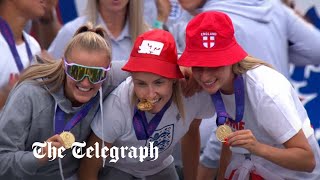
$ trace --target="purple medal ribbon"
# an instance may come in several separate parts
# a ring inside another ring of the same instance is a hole
[[[235,120],[232,119],[230,115],[226,112],[225,108],[221,95],[220,91],[218,91],[214,94],[211,95],[211,98],[214,104],[217,114],[217,118],[216,122],[217,126],[224,125],[228,117],[231,122],[239,123],[242,120],[244,112],[244,84],[243,77],[240,75],[239,75],[235,78],[234,83],[235,93],[236,111],[236,115]]]
[[[68,121],[66,125],[65,126],[64,120],[65,122],[65,113],[61,110],[59,106],[57,105],[55,117],[55,134],[59,134],[64,131],[69,131],[86,116],[91,108],[94,104],[95,103],[98,96],[97,94],[93,99],[92,99],[78,112]]]
[[[145,115],[145,112],[139,110],[135,107],[133,119],[133,126],[138,140],[146,140],[153,134],[160,122],[163,116],[166,111],[170,106],[172,101],[172,98],[170,98],[170,99],[158,113],[153,117],[149,123],[148,124],[147,119]]]
[[[15,60],[15,62],[20,73],[24,69],[23,65],[21,61],[21,59],[16,48],[16,44],[14,39],[13,32],[12,32],[10,27],[6,21],[2,18],[0,16],[0,30],[2,34],[10,48],[12,54]],[[26,48],[29,60],[31,63],[32,57],[32,53],[29,45],[25,38],[24,38],[26,46]]]

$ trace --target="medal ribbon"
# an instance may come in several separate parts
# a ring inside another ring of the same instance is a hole
[[[16,44],[14,39],[13,32],[12,32],[10,27],[6,21],[0,17],[0,30],[3,35],[4,38],[9,46],[11,52],[15,60],[15,62],[20,73],[24,68],[23,65],[21,61],[21,59],[16,48]],[[29,45],[25,38],[24,38],[26,46],[26,49],[28,56],[30,63],[32,59],[32,53]]]
[[[55,134],[59,134],[63,131],[69,131],[86,116],[93,105],[96,102],[98,95],[92,99],[79,111],[68,121],[66,125],[65,126],[64,120],[65,122],[65,113],[61,110],[59,106],[57,105],[55,117]]]
[[[217,114],[217,118],[216,122],[217,126],[223,125],[226,121],[228,117],[229,118],[231,122],[235,122],[237,123],[241,121],[243,117],[244,111],[244,84],[243,77],[240,75],[239,75],[235,78],[234,83],[235,93],[236,111],[236,115],[235,120],[232,119],[230,115],[226,112],[225,108],[221,95],[220,91],[218,91],[214,94],[211,95],[211,98],[214,104]]]
[[[146,140],[153,134],[160,122],[163,116],[166,111],[170,106],[172,101],[172,98],[170,98],[170,99],[158,113],[153,117],[149,123],[148,122],[144,111],[139,110],[135,107],[133,119],[133,126],[138,140]]]

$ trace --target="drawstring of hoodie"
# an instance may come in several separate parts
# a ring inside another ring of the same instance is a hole
[[[61,158],[59,158],[58,161],[59,165],[59,169],[60,175],[62,180],[64,180],[64,178],[62,166]],[[55,124],[56,126],[55,121],[53,121],[53,125],[54,129],[53,129],[55,132]],[[55,111],[56,113],[57,106],[57,102],[55,102]],[[54,115],[54,120],[55,118],[55,113]]]
[[[59,168],[61,179],[64,180],[63,170],[62,165],[61,158],[58,159],[59,163]]]
[[[102,92],[102,88],[101,86],[99,90],[100,98],[100,113],[101,117],[102,133],[104,134],[104,120],[103,105],[103,99]],[[105,166],[105,162],[106,160],[103,156],[102,162],[103,160],[103,167]],[[102,140],[102,144],[101,148],[105,147],[105,144],[103,139]],[[104,136],[105,135],[102,135],[103,138]]]
[[[104,117],[103,110],[103,100],[102,87],[100,87],[99,92],[99,96],[100,110],[102,122],[102,133],[103,131],[103,127],[104,123],[103,122],[104,118],[102,117]],[[61,158],[58,159],[59,164],[59,168],[60,174],[62,180],[65,180],[63,172],[62,161],[61,163]],[[103,168],[105,165],[105,158],[103,158]],[[102,142],[102,147],[106,146],[105,145],[103,139]],[[57,108],[57,104],[56,102],[55,109]],[[55,122],[54,120],[54,126],[52,127],[55,127]]]

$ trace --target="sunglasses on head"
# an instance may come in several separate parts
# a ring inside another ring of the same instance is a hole
[[[81,65],[74,63],[68,63],[66,59],[64,59],[65,67],[65,71],[68,76],[75,81],[78,82],[82,81],[85,77],[88,77],[89,81],[93,84],[95,84],[99,83],[103,81],[107,78],[107,71],[111,70],[110,69],[110,64],[107,68],[99,67],[94,67]]]

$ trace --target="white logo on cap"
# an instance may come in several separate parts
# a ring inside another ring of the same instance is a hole
[[[214,32],[202,32],[201,34],[203,41],[203,46],[206,48],[210,48],[214,47],[215,43],[215,36],[218,35]]]
[[[140,46],[139,47],[138,53],[145,54],[161,55],[160,54],[163,48],[164,44],[162,42],[147,40],[143,40]]]

